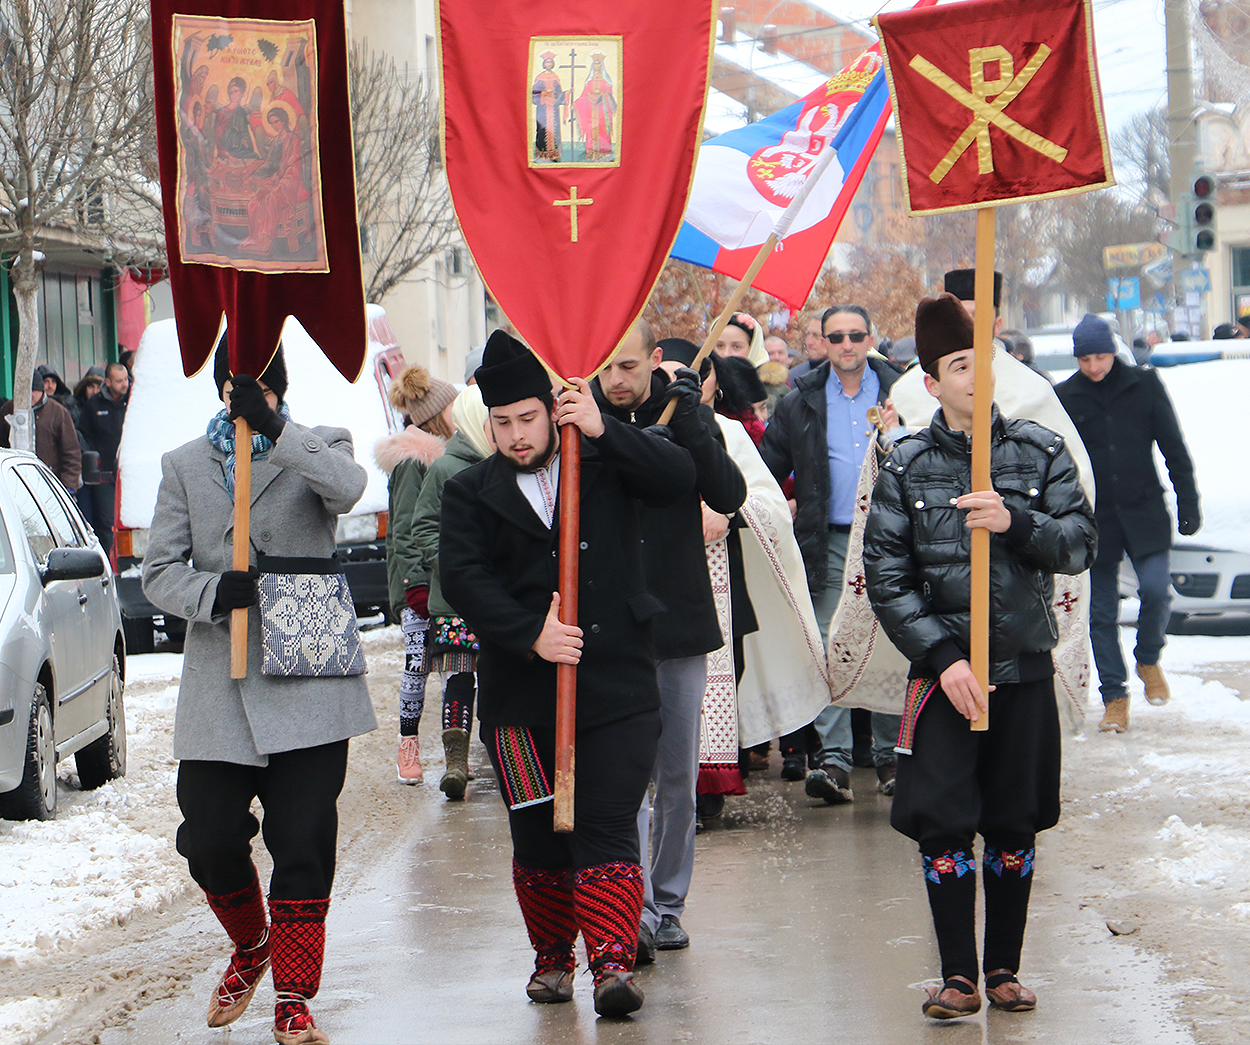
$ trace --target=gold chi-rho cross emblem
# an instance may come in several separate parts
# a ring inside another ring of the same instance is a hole
[[[969,49],[971,91],[966,89],[924,57],[917,55],[909,62],[910,66],[972,112],[973,118],[929,176],[935,184],[940,183],[971,144],[976,140],[979,175],[994,173],[994,165],[989,128],[991,123],[1020,142],[1060,164],[1066,159],[1068,150],[1025,127],[1004,112],[1005,108],[1021,94],[1051,54],[1052,49],[1043,43],[1017,75],[1013,75],[1014,63],[1010,51],[999,45]],[[986,68],[997,64],[999,74],[993,79],[986,79]]]

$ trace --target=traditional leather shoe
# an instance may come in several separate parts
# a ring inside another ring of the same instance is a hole
[[[853,801],[853,792],[850,785],[849,773],[840,767],[832,765],[826,765],[810,772],[807,776],[805,784],[805,792],[809,797],[821,798],[828,804],[844,804]]]
[[[797,781],[805,779],[807,773],[805,756],[801,754],[789,754],[784,756],[780,775],[782,779],[790,781]]]
[[[540,1003],[561,1003],[571,1001],[574,993],[574,970],[553,969],[543,972],[535,972],[531,977],[525,992],[532,1001]]]
[[[1007,1011],[1032,1011],[1036,1006],[1037,1000],[1035,994],[1023,986],[1009,970],[997,970],[986,975],[986,993],[991,1007]],[[996,979],[1001,980],[994,987],[989,986],[990,982]]]
[[[322,1045],[329,1042],[328,1036],[316,1027],[314,1020],[307,1007],[306,999],[299,995],[280,995],[275,1012],[274,1038],[278,1045]]]
[[[697,794],[696,799],[696,810],[697,816],[703,819],[713,819],[722,815],[725,803],[725,794]]]
[[[689,946],[690,938],[682,927],[678,918],[672,915],[664,915],[655,934],[655,945],[657,950],[674,950],[683,949]]]
[[[926,987],[928,996],[922,1004],[922,1014],[931,1018],[940,1020],[953,1019],[972,1015],[980,1011],[982,999],[974,984],[965,977],[957,976],[948,978],[941,987]],[[957,986],[951,986],[957,982],[971,987],[971,992],[966,992]]]
[[[1162,669],[1158,664],[1149,664],[1138,663],[1135,671],[1144,684],[1146,700],[1152,705],[1159,706],[1166,704],[1170,698],[1170,690]]]
[[[213,994],[207,1016],[207,1022],[210,1027],[223,1027],[237,1020],[247,1008],[270,962],[269,931],[267,927],[260,941],[250,949],[236,948],[230,962]]]
[[[655,963],[656,951],[656,941],[655,934],[646,923],[640,923],[636,953],[635,965],[649,965]]]
[[[1129,729],[1129,716],[1128,712],[1129,698],[1125,696],[1115,698],[1105,704],[1104,715],[1099,724],[1099,730],[1105,732],[1123,733]]]
[[[594,992],[594,1007],[597,1014],[606,1017],[621,1017],[633,1012],[641,1007],[645,998],[644,993],[633,980],[633,973],[621,970],[610,969],[601,973]]]

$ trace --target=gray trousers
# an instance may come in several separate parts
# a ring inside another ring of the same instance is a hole
[[[821,742],[816,765],[833,764],[849,772],[853,766],[853,740],[851,708],[830,705],[821,711],[813,723]],[[830,622],[840,600],[850,535],[831,529],[828,533],[827,579],[824,592],[814,598],[813,603],[823,642],[827,644]],[[896,760],[895,750],[902,717],[873,712],[871,716],[873,738],[872,755],[875,766],[894,764]]]
[[[661,732],[653,774],[654,796],[645,795],[637,818],[644,880],[644,906],[640,920],[655,932],[664,914],[681,918],[693,873],[696,827],[696,791],[699,757],[701,707],[706,686],[707,656],[660,660],[656,667],[661,700]],[[650,842],[651,858],[647,857]]]

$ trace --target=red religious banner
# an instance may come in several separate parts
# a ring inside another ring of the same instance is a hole
[[[229,326],[232,371],[260,374],[274,353],[286,318],[294,314],[343,375],[354,381],[363,366],[367,341],[355,199],[343,5],[329,0],[151,0],[158,143],[170,275],[185,373],[195,373],[211,355],[223,322]]]
[[[443,140],[448,180],[462,232],[486,285],[528,345],[560,377],[590,376],[609,358],[644,306],[680,227],[692,177],[707,89],[715,6],[710,0],[586,0],[574,4],[545,0],[445,0],[440,5]]]
[[[1114,185],[1095,60],[1091,0],[971,0],[881,15],[872,19],[882,39],[899,133],[909,214],[923,214],[976,208],[1003,202],[1048,198]]]

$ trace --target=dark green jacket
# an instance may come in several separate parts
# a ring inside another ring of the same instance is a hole
[[[429,584],[429,610],[431,617],[456,615],[455,611],[442,596],[438,565],[439,532],[444,485],[449,478],[484,459],[462,433],[458,432],[448,441],[445,453],[430,465],[416,502],[413,525],[415,542],[425,562],[430,565]]]
[[[375,444],[374,457],[380,468],[388,474],[388,521],[386,541],[388,592],[393,612],[398,618],[407,604],[406,593],[408,589],[429,583],[429,567],[418,548],[413,527],[414,510],[427,470],[444,453],[445,441],[412,425],[400,432],[383,438]]]

